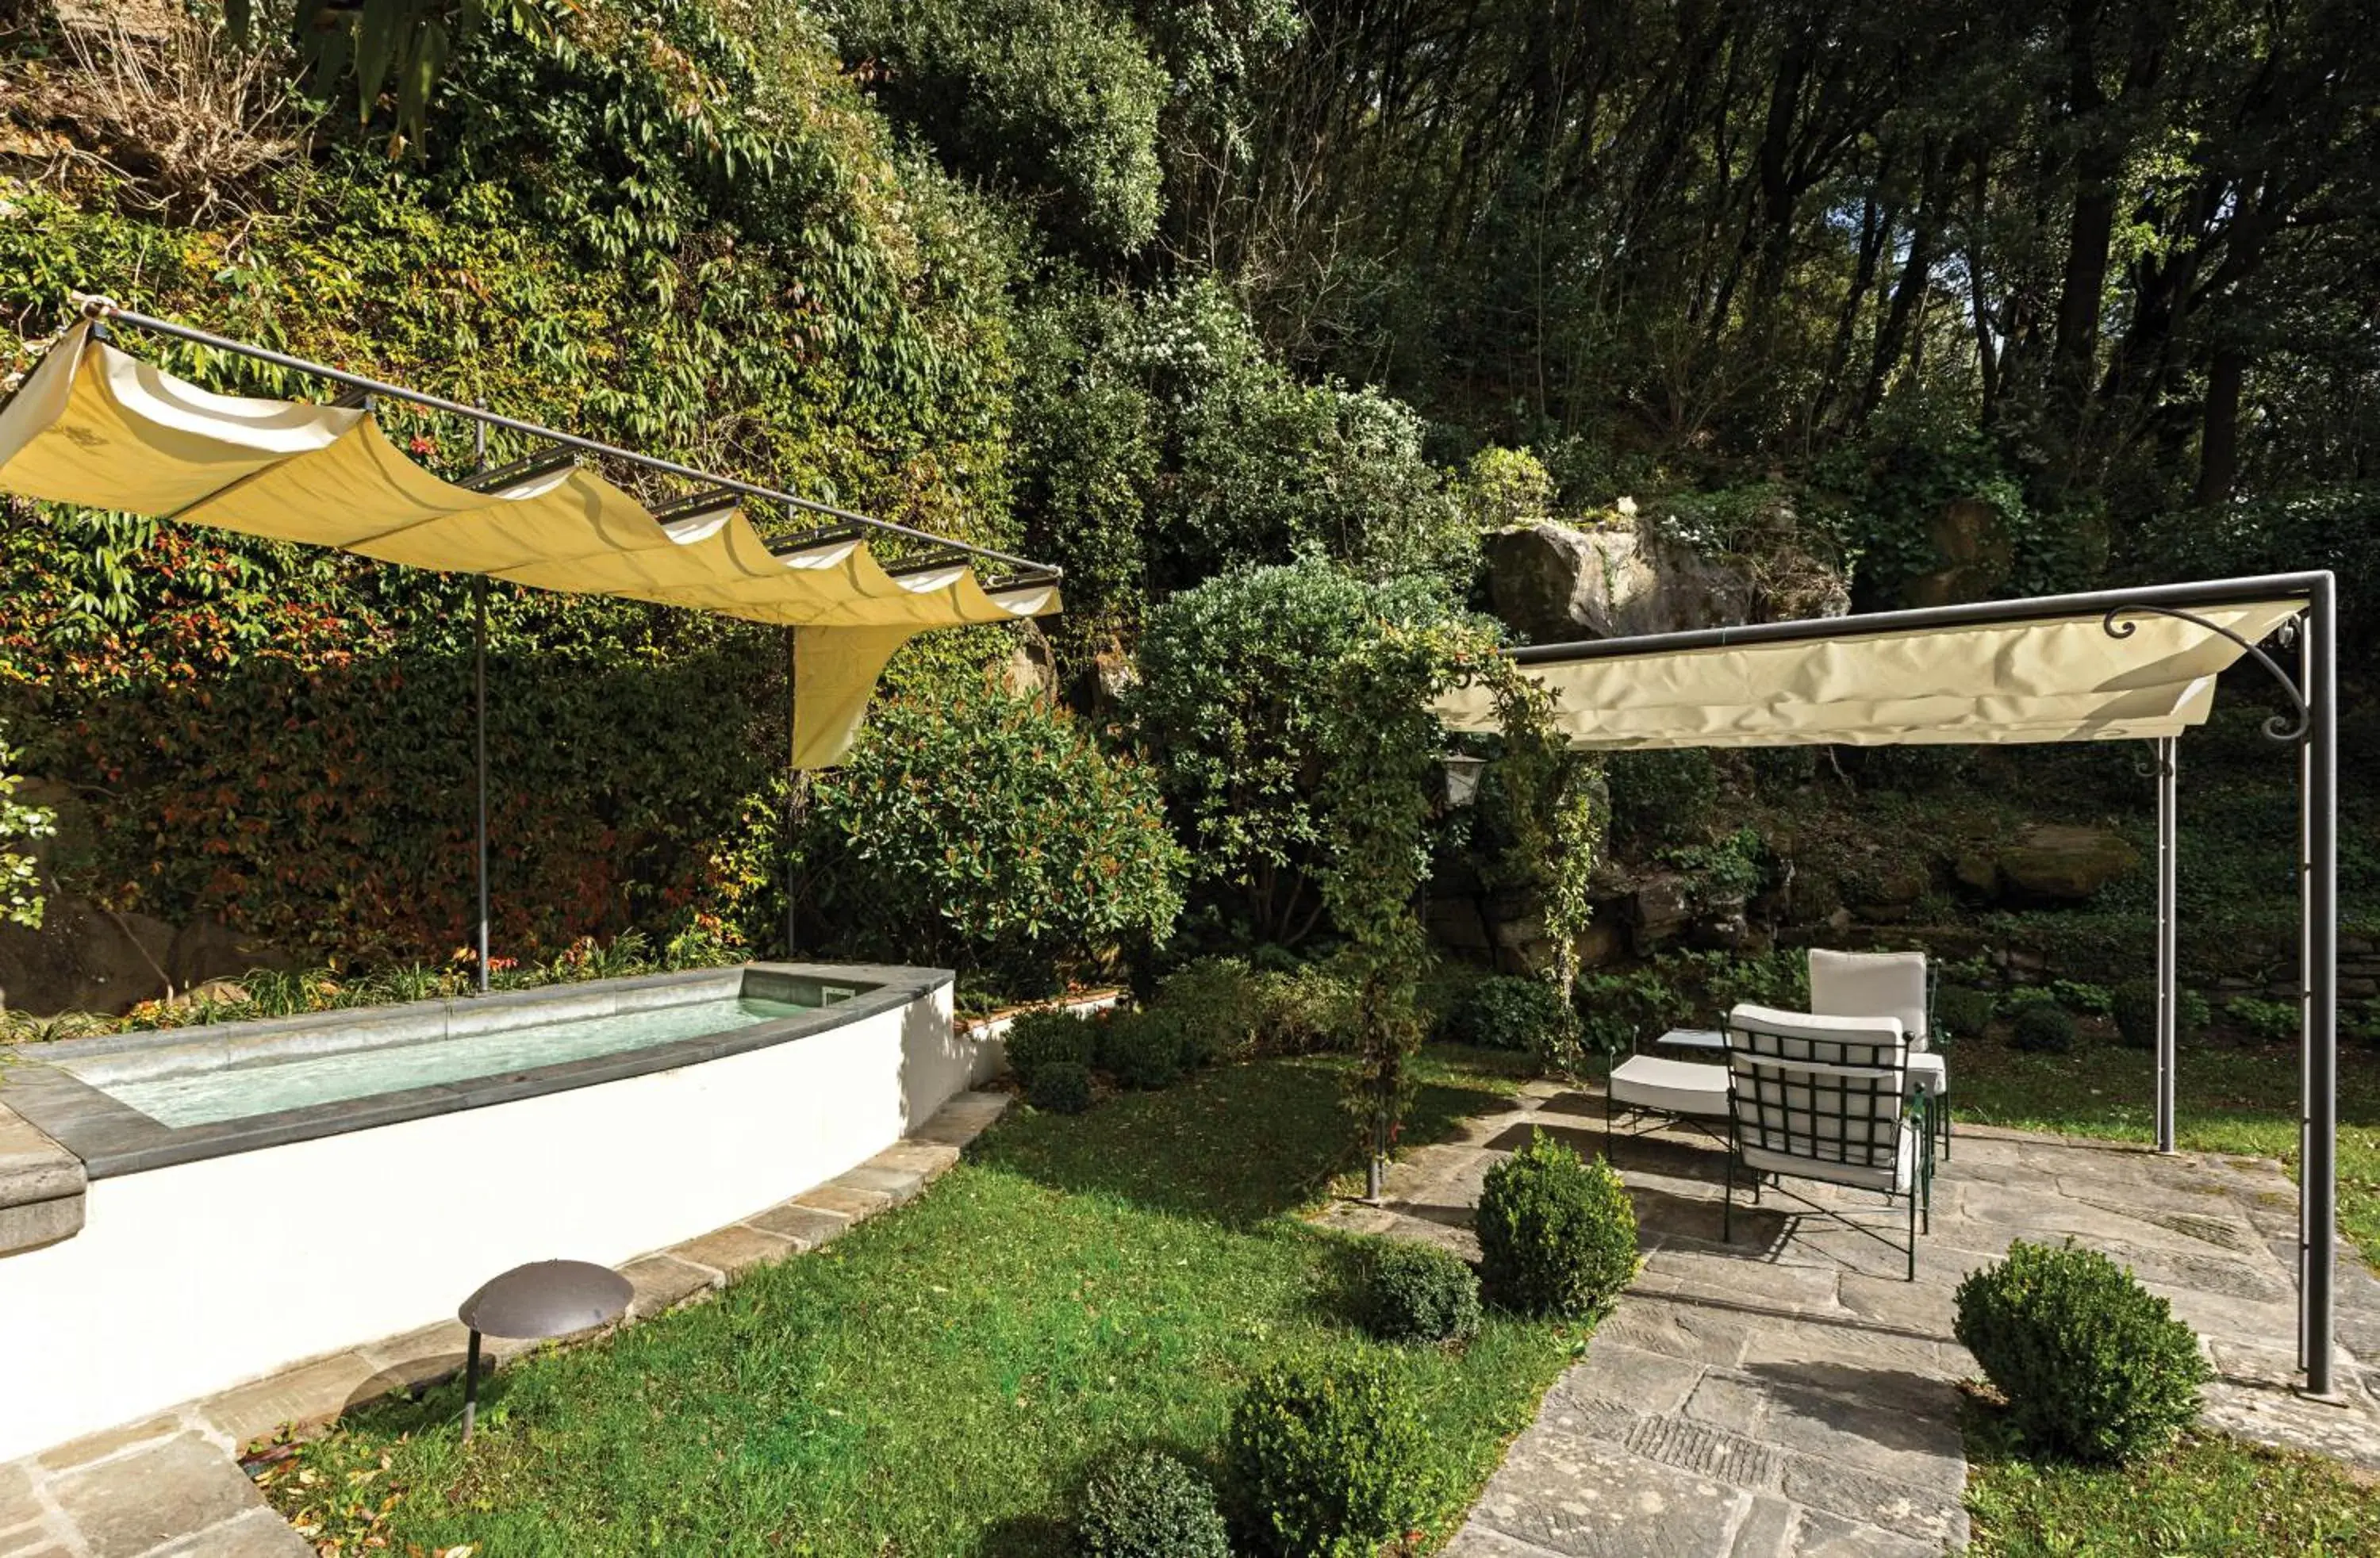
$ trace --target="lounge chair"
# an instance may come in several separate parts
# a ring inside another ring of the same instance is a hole
[[[1946,1160],[1950,1156],[1951,1124],[1945,1045],[1949,1036],[1936,1032],[1931,1016],[1934,983],[1926,956],[1921,952],[1851,953],[1812,948],[1807,952],[1810,1010],[1819,1016],[1898,1017],[1909,1041],[1908,1068],[1913,1084],[1926,1089],[1940,1152]]]
[[[1731,1238],[1732,1193],[1739,1172],[1751,1177],[1756,1204],[1763,1178],[1781,1180],[1803,1178],[1906,1199],[1908,1213],[1907,1276],[1914,1279],[1916,1241],[1922,1223],[1929,1227],[1933,1144],[1926,1090],[1910,1077],[1908,1042],[1899,1017],[1823,1016],[1744,1004],[1730,1011],[1726,1029],[1730,1134],[1722,1239]],[[1797,1195],[1793,1198],[1897,1248],[1883,1234]]]

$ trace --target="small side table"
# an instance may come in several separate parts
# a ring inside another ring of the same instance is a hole
[[[1655,1046],[1715,1053],[1723,1052],[1726,1048],[1724,1032],[1716,1029],[1671,1029],[1654,1040]]]

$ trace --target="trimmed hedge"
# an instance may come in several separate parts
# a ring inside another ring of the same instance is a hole
[[[2011,1028],[2010,1042],[2017,1050],[2032,1053],[2067,1053],[2073,1049],[2077,1028],[2072,1015],[2054,1001],[2036,1000],[2020,1007]]]
[[[1617,1174],[1599,1159],[1590,1164],[1558,1139],[1537,1131],[1528,1145],[1488,1171],[1475,1220],[1482,1251],[1481,1272],[1488,1296],[1500,1305],[1524,1314],[1583,1318],[1601,1314],[1634,1277],[1638,1263],[1637,1224],[1633,1207]]]
[[[1226,1526],[1211,1482],[1174,1456],[1157,1450],[1141,1450],[1112,1458],[1095,1470],[1085,1484],[1075,1528],[1076,1550],[1085,1558],[1232,1558]]]
[[[1049,1009],[1023,1013],[1014,1018],[1002,1038],[1009,1067],[1029,1091],[1042,1067],[1051,1064],[1068,1064],[1087,1068],[1093,1063],[1098,1033],[1093,1024],[1067,1011]]]
[[[1427,1512],[1427,1449],[1420,1414],[1411,1388],[1387,1358],[1362,1357],[1333,1365],[1286,1363],[1273,1365],[1253,1381],[1232,1413],[1225,1442],[1230,1484],[1242,1525],[1255,1551],[1285,1558],[1373,1558],[1384,1544],[1413,1528]]]
[[[1481,980],[1460,996],[1441,1026],[1439,1037],[1449,1042],[1545,1055],[1559,1053],[1577,1040],[1578,1016],[1560,991],[1543,980],[1517,976],[1496,975]]]
[[[2103,1253],[2072,1246],[2052,1247],[2018,1240],[2004,1260],[1973,1272],[1957,1289],[1955,1332],[2007,1401],[2010,1425],[2036,1449],[2087,1461],[2122,1462],[2169,1444],[2198,1415],[2200,1387],[2210,1375],[2193,1332],[2173,1317],[2169,1306]]]
[[[1085,1065],[1072,1061],[1051,1061],[1038,1067],[1029,1087],[1028,1098],[1036,1108],[1056,1113],[1073,1114],[1087,1112],[1092,1102],[1091,1075]]]
[[[1393,1343],[1438,1343],[1467,1340],[1477,1333],[1483,1320],[1478,1279],[1469,1265],[1444,1248],[1406,1239],[1374,1239],[1365,1269],[1359,1307],[1363,1324],[1378,1339]]]

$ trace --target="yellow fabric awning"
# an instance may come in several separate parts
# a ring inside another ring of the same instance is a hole
[[[849,749],[884,663],[907,638],[930,628],[1013,621],[1061,609],[1054,584],[989,591],[967,566],[890,574],[859,539],[773,554],[738,505],[667,524],[591,469],[574,467],[489,493],[449,483],[420,468],[390,442],[369,410],[214,395],[94,338],[87,322],[67,334],[0,413],[0,492],[341,549],[385,562],[488,577],[546,590],[615,596],[796,627],[800,661],[794,745],[797,767],[829,766]]]
[[[1555,724],[1577,749],[2055,742],[2171,736],[2208,718],[2216,676],[2244,653],[2238,644],[2196,624],[2146,611],[2128,611],[2119,618],[2128,634],[2109,635],[2101,612],[2036,620],[1936,626],[1864,634],[1857,616],[1839,619],[1839,633],[1822,638],[1601,654],[1574,661],[1542,660],[1522,668],[1555,696]],[[2193,613],[2254,644],[2305,608],[2302,601],[2198,606]],[[1482,689],[1465,687],[1439,699],[1436,712],[1454,730],[1496,729],[1490,700]]]

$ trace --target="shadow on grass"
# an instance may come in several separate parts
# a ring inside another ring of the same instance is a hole
[[[1245,1229],[1311,1203],[1337,1175],[1361,1162],[1354,1126],[1342,1102],[1346,1065],[1338,1056],[1263,1060],[1210,1070],[1162,1092],[1129,1093],[1102,1101],[1085,1115],[1020,1113],[980,1141],[978,1161],[1069,1191],[1113,1196],[1153,1209]],[[1401,1140],[1409,1148],[1445,1138],[1468,1116],[1504,1108],[1506,1096],[1464,1083],[1436,1080],[1418,1086]]]

